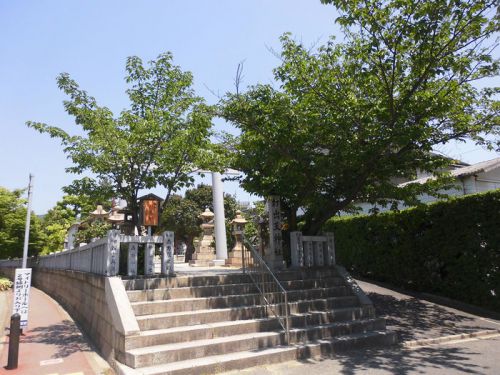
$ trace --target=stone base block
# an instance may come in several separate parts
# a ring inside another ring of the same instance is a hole
[[[216,258],[216,254],[211,251],[207,252],[195,252],[192,257],[193,260],[213,260]]]
[[[264,260],[271,270],[282,270],[286,269],[286,264],[282,256],[276,256],[271,258],[271,257],[264,256]]]
[[[228,259],[226,259],[225,264],[226,266],[241,267],[243,266],[242,261],[242,251],[240,250],[232,250],[234,251],[230,251],[228,255]],[[245,261],[248,262],[252,263],[252,259],[249,251],[246,250],[245,257]]]
[[[195,267],[214,267],[215,265],[214,260],[191,260],[189,263],[190,266]]]

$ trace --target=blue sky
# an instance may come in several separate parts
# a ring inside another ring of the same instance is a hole
[[[67,72],[101,104],[117,112],[127,106],[124,64],[127,56],[136,55],[147,61],[166,51],[173,52],[175,63],[194,74],[196,92],[214,104],[217,100],[212,91],[222,94],[233,89],[233,81],[237,65],[240,61],[245,60],[243,85],[272,81],[272,68],[279,64],[278,59],[269,52],[269,48],[279,49],[279,35],[288,31],[307,45],[325,42],[329,35],[340,35],[338,27],[333,23],[336,16],[334,7],[322,5],[319,0],[291,0],[143,1],[18,1],[0,0],[0,185],[10,189],[26,187],[30,171],[35,175],[35,186],[33,208],[38,215],[44,213],[62,197],[61,187],[70,183],[76,177],[65,173],[64,168],[70,165],[63,152],[59,142],[26,127],[26,120],[39,121],[62,127],[70,132],[75,129],[72,118],[65,113],[62,102],[65,98],[56,86],[55,77],[62,72]],[[444,146],[441,151],[471,163],[496,157],[496,153],[488,153],[471,144]],[[250,196],[233,183],[225,185],[226,192],[237,195],[239,200],[249,200]],[[217,129],[229,129],[221,120],[215,122]]]

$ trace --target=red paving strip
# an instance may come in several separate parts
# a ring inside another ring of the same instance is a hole
[[[8,335],[4,336],[0,348],[0,374],[11,375],[46,375],[53,374],[64,375],[68,374],[91,375],[96,375],[87,359],[86,353],[91,353],[92,349],[88,345],[73,321],[63,309],[49,296],[32,286],[30,298],[30,307],[28,319],[28,326],[25,330],[20,343],[18,368],[14,370],[5,370],[8,360]],[[9,306],[5,323],[9,324],[11,310]],[[9,305],[12,303],[12,292],[9,296]]]

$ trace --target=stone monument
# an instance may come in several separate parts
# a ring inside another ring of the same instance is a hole
[[[191,267],[192,266],[203,266],[207,267],[214,266],[214,261],[216,257],[214,245],[214,223],[213,221],[214,215],[207,207],[205,211],[199,217],[204,221],[201,225],[201,229],[203,230],[203,235],[202,240],[195,244],[195,250],[189,263]]]
[[[266,201],[266,209],[269,219],[268,223],[269,225],[269,241],[268,246],[264,251],[264,259],[271,269],[282,269],[286,267],[283,259],[283,255],[282,226],[282,220],[280,202],[280,198],[277,196],[271,196]]]

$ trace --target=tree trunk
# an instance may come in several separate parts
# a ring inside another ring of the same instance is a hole
[[[339,211],[335,209],[330,209],[324,211],[313,217],[306,218],[306,221],[304,226],[302,232],[307,235],[318,235],[326,221],[335,215]]]
[[[298,230],[297,229],[297,207],[294,207],[290,208],[288,213],[287,214],[288,218],[289,230],[290,232]]]

